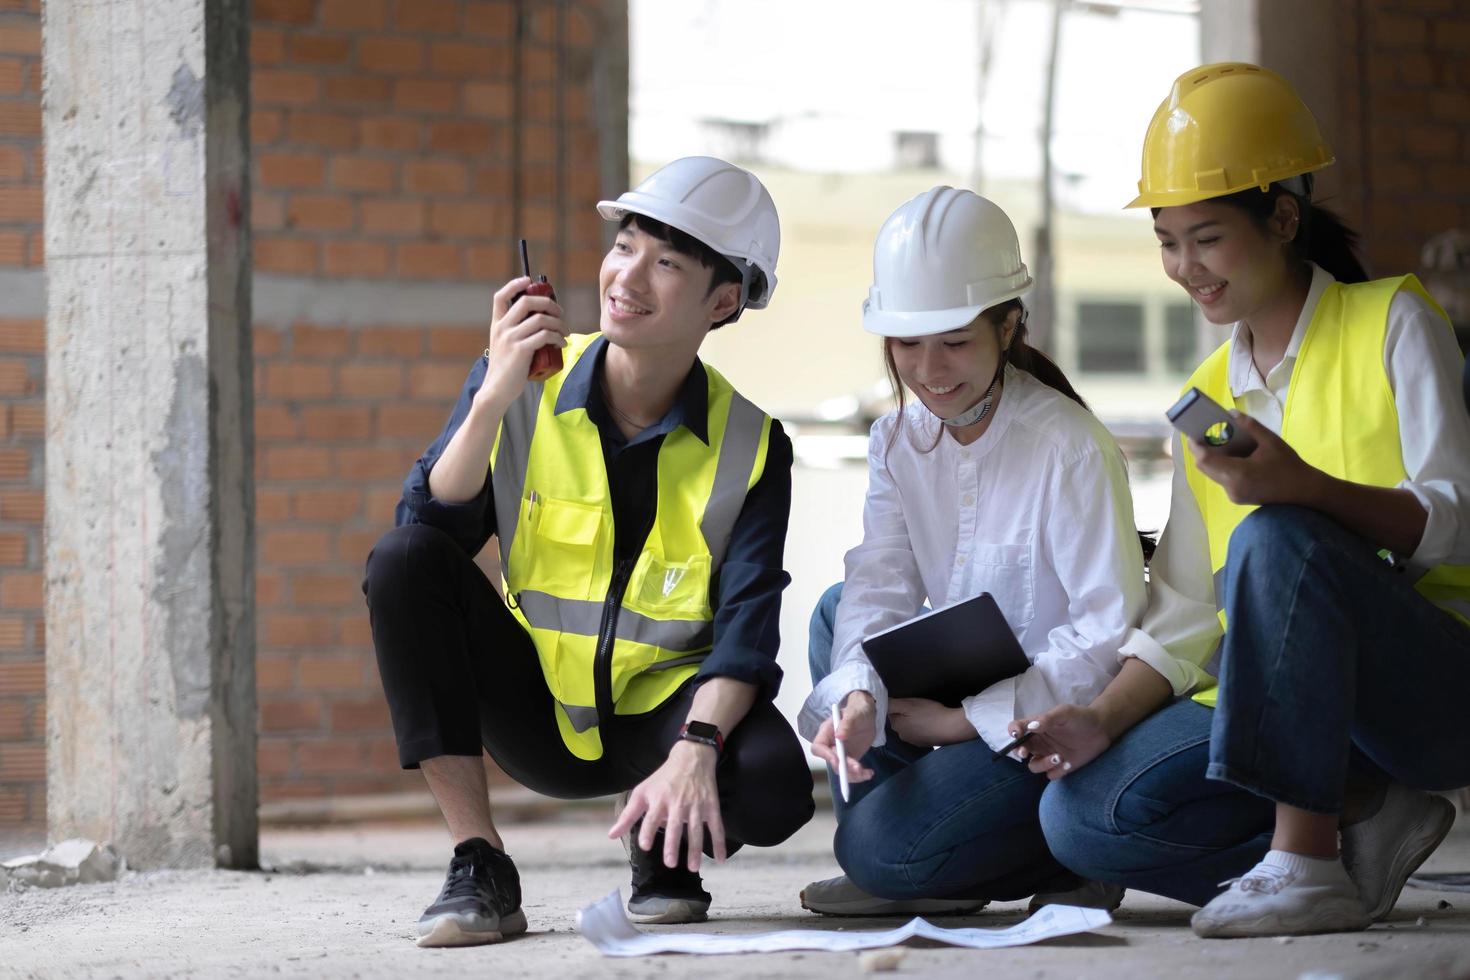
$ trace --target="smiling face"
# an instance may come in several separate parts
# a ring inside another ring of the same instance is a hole
[[[943,333],[914,338],[890,338],[887,342],[888,350],[899,378],[933,414],[941,418],[954,418],[979,402],[989,386],[1000,362],[1001,340],[994,325],[983,314],[967,326]],[[1007,338],[1012,327],[1007,325]]]
[[[713,325],[731,315],[739,304],[740,285],[727,282],[711,290],[712,269],[631,223],[619,231],[611,249],[604,258],[599,275],[601,304],[600,329],[612,343],[628,349],[650,349],[666,346],[697,347]]]
[[[1298,215],[1296,203],[1286,195],[1278,197],[1275,211],[1265,220],[1265,227],[1242,208],[1213,201],[1158,209],[1154,225],[1166,274],[1185,289],[1211,323],[1223,325],[1243,320],[1249,322],[1252,316],[1276,301],[1289,286],[1292,265],[1288,244],[1295,235]]]

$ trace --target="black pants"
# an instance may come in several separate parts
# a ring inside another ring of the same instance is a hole
[[[428,525],[404,525],[384,535],[368,558],[365,587],[379,667],[404,768],[417,768],[421,761],[443,755],[480,756],[483,747],[515,781],[545,795],[569,800],[608,795],[633,788],[664,762],[689,711],[695,688],[692,681],[652,713],[602,720],[603,756],[591,761],[576,758],[564,745],[553,714],[554,704],[531,640],[476,564],[444,533]],[[771,703],[758,702],[726,740],[716,773],[725,831],[732,850],[739,842],[768,847],[782,842],[810,819],[814,810],[811,775],[795,733]]]

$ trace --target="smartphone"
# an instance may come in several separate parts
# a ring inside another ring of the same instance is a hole
[[[1240,428],[1227,411],[1197,388],[1190,388],[1165,414],[1175,428],[1198,443],[1231,456],[1248,456],[1256,447],[1256,441]]]

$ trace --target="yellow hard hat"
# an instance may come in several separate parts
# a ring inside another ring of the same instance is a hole
[[[1264,190],[1273,182],[1323,169],[1334,162],[1333,152],[1323,139],[1315,118],[1288,82],[1276,73],[1248,63],[1218,63],[1198,67],[1180,76],[1150,122],[1144,143],[1139,194],[1127,208],[1177,206],[1226,195],[1254,186]]]

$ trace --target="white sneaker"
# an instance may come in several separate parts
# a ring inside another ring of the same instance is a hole
[[[1413,790],[1398,784],[1389,784],[1381,808],[1370,818],[1341,830],[1342,858],[1348,873],[1357,885],[1370,917],[1376,922],[1387,916],[1396,903],[1407,879],[1433,852],[1445,838],[1454,824],[1455,808],[1449,800],[1429,793]]]
[[[1100,909],[1111,913],[1121,905],[1125,892],[1125,888],[1094,880],[1085,880],[1076,888],[1065,891],[1039,893],[1033,896],[1028,906],[1028,912],[1035,912],[1047,905],[1061,905]]]
[[[1251,937],[1312,934],[1363,930],[1371,924],[1355,885],[1338,860],[1329,861],[1273,850],[1243,877],[1229,881],[1229,888],[1194,914],[1190,923],[1197,935],[1208,938]]]
[[[836,877],[811,883],[801,891],[800,900],[803,907],[819,914],[839,916],[865,916],[963,914],[980,911],[988,903],[987,899],[973,898],[890,900],[879,898],[864,891],[850,881],[846,874]]]

